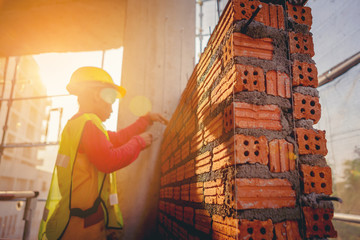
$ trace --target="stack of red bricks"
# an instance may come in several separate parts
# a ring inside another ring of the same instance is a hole
[[[269,1],[231,0],[227,5],[182,95],[179,103],[164,134],[164,138],[161,148],[161,184],[158,217],[159,232],[163,239],[297,239],[337,237],[332,223],[333,205],[327,200],[332,192],[331,170],[327,165],[324,157],[327,153],[325,133],[312,127],[319,120],[321,113],[317,88],[317,70],[313,60],[314,50],[310,29],[312,22],[311,9],[283,1]],[[260,11],[249,24],[250,19],[259,6]]]

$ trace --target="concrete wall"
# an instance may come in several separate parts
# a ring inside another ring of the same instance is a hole
[[[127,95],[121,102],[119,108],[119,128],[124,127],[137,119],[130,111],[129,106],[132,99],[136,96],[144,96],[152,102],[152,111],[162,113],[170,118],[179,101],[180,96],[193,69],[195,36],[195,2],[191,0],[153,0],[151,1],[128,1],[127,8],[127,17],[125,29],[123,64],[122,71],[122,85],[127,88]],[[156,229],[156,215],[159,195],[160,177],[160,166],[158,160],[159,146],[162,139],[157,139],[150,148],[141,153],[139,157],[134,163],[118,172],[118,180],[119,200],[124,219],[123,239],[149,239],[154,236]],[[155,124],[151,130],[156,136],[162,136],[164,127]]]

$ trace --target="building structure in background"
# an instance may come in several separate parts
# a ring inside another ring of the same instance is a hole
[[[46,90],[39,76],[39,68],[32,56],[24,56],[19,58],[13,57],[0,59],[0,88],[2,100],[0,110],[0,136],[4,134],[4,126],[6,122],[6,115],[8,114],[7,128],[5,128],[4,149],[1,159],[0,166],[0,191],[20,191],[24,190],[39,191],[39,198],[46,198],[52,173],[37,169],[37,167],[43,165],[43,159],[39,159],[38,155],[42,149],[38,147],[21,147],[25,144],[31,144],[38,143],[44,140],[45,126],[48,109],[51,103],[47,98],[35,99],[25,99],[30,97],[41,96],[46,96]],[[24,202],[1,202],[0,209],[0,238],[21,238],[23,232],[24,220],[23,222]],[[33,218],[33,226],[37,226],[42,214],[42,208],[38,207]],[[7,101],[11,97],[12,85],[16,81],[13,91],[12,99],[26,98],[23,100]],[[32,239],[36,236],[37,231],[33,231]],[[10,112],[7,111],[10,105]]]

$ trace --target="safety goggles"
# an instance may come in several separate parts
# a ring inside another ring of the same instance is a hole
[[[100,96],[102,100],[104,100],[106,103],[113,104],[117,98],[118,92],[113,88],[103,88],[100,92]]]

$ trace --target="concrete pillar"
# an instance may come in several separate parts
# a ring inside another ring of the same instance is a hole
[[[124,43],[124,50],[122,72],[122,84],[127,90],[127,96],[120,102],[118,126],[122,128],[136,120],[137,116],[131,113],[129,106],[132,99],[137,96],[144,96],[149,99],[152,105],[152,111],[161,113],[170,118],[178,103],[181,94],[186,85],[194,66],[195,40],[195,0],[153,0],[151,1],[128,1]],[[159,137],[150,148],[142,152],[137,160],[129,166],[118,171],[118,181],[119,201],[124,219],[123,239],[151,239],[156,233],[156,214],[158,205],[160,178],[160,164],[158,160],[159,147],[162,140],[161,138],[164,128],[160,124],[156,124],[149,130]]]

